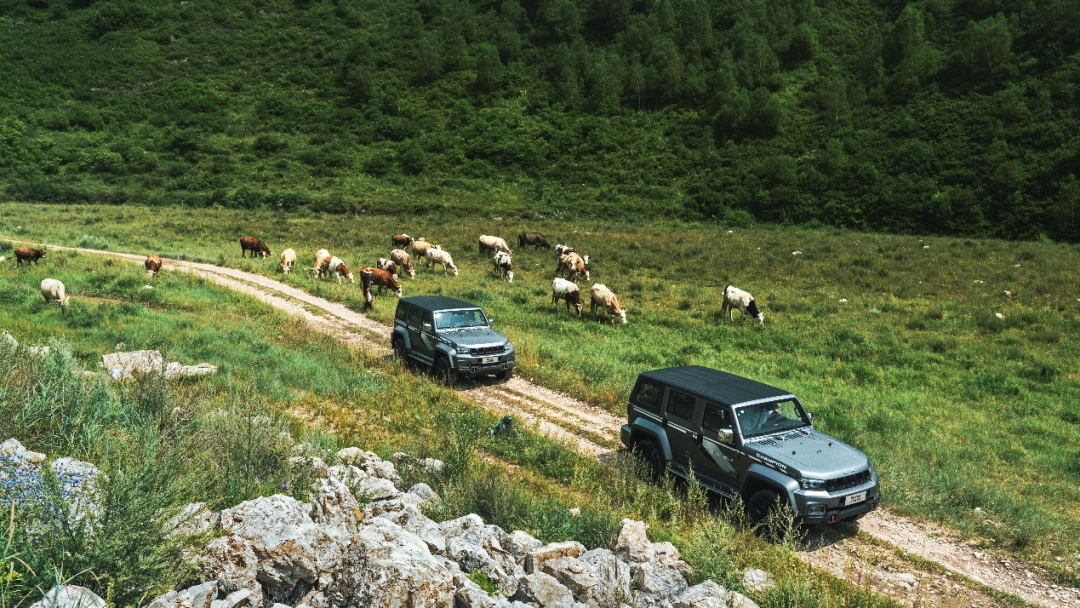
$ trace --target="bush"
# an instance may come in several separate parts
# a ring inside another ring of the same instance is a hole
[[[109,241],[101,236],[83,234],[76,243],[79,248],[100,249],[104,250],[109,248]]]

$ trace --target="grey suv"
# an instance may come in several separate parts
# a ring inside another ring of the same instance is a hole
[[[753,521],[762,521],[776,502],[789,506],[798,519],[807,524],[828,523],[857,518],[879,507],[880,493],[878,478],[865,453],[815,429],[807,412],[797,398],[789,392],[728,373],[696,365],[656,370],[640,374],[628,404],[628,423],[621,428],[621,441],[641,454],[657,478],[666,470],[685,479],[692,468],[695,479],[705,488],[730,498],[741,496]]]
[[[493,374],[500,379],[508,379],[512,375],[516,357],[515,350],[505,336],[491,329],[489,320],[480,308],[464,301],[442,296],[419,296],[399,299],[390,341],[396,356],[405,361],[415,361],[430,367],[435,376],[448,381],[457,375],[471,377]]]

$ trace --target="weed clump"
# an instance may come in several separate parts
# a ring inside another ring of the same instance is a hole
[[[83,234],[77,242],[77,246],[81,248],[107,250],[109,247],[109,241],[105,238],[94,235]]]

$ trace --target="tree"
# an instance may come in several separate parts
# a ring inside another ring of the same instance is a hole
[[[476,77],[475,84],[480,90],[489,92],[495,90],[502,84],[503,76],[503,65],[501,61],[498,49],[492,45],[488,44],[483,44],[479,49],[476,64]]]
[[[961,63],[973,75],[978,77],[998,75],[1012,63],[1012,36],[1004,15],[1000,13],[995,16],[978,22],[970,22],[960,38],[956,51]]]

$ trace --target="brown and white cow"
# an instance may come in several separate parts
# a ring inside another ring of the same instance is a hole
[[[546,240],[543,234],[535,232],[523,232],[518,235],[519,248],[523,248],[527,246],[533,246],[537,249],[541,248],[541,247],[550,249],[551,245]]]
[[[378,258],[376,266],[378,268],[387,271],[393,275],[397,275],[398,271],[397,264],[393,260],[384,258]]]
[[[407,247],[413,244],[414,240],[413,238],[406,234],[399,235],[392,235],[392,246],[396,248],[402,248]]]
[[[46,253],[45,249],[19,248],[13,249],[17,260],[17,266],[21,266],[23,262],[37,264],[38,260],[44,257]]]
[[[158,273],[162,265],[162,261],[161,257],[155,254],[149,254],[144,262],[144,267],[146,268],[147,272],[150,277],[155,277]]]
[[[503,251],[497,251],[493,259],[493,265],[495,273],[508,282],[512,282],[514,274],[512,270],[512,260],[511,255]]]
[[[365,267],[361,270],[363,274],[370,270],[371,275],[372,285],[379,287],[379,294],[382,295],[384,289],[389,289],[395,293],[398,297],[402,297],[402,288],[396,279],[395,276],[384,270],[370,267]]]
[[[591,292],[591,302],[590,309],[594,319],[596,318],[596,309],[601,308],[609,318],[611,324],[614,325],[615,317],[618,316],[623,324],[627,323],[625,310],[621,309],[617,298],[613,292],[604,285],[596,283],[592,285]]]
[[[295,266],[297,257],[295,252],[292,248],[288,248],[281,253],[280,257],[280,261],[283,273],[287,275],[292,271]]]
[[[567,245],[557,244],[554,249],[554,254],[556,259],[560,258],[565,255],[576,252],[575,249]]]
[[[402,249],[396,249],[391,252],[391,260],[411,278],[414,278],[416,274],[412,264],[410,255]]]
[[[744,322],[747,316],[756,320],[763,325],[764,314],[758,310],[755,300],[752,295],[741,289],[728,285],[724,291],[722,310],[729,312],[729,321],[733,322],[733,314],[735,309],[740,310],[743,314],[742,318]]]
[[[508,246],[504,239],[495,236],[481,235],[479,238],[479,243],[478,248],[480,253],[484,253],[489,251],[493,252],[502,251],[512,255],[513,253]]]
[[[342,276],[347,277],[351,283],[355,283],[354,275],[348,269],[341,259],[333,255],[326,264],[326,269],[333,271],[340,285],[342,281]]]
[[[571,305],[575,308],[579,318],[582,313],[583,306],[578,285],[570,281],[560,278],[555,278],[552,282],[552,302],[558,312],[558,302],[560,299],[565,300],[569,314]]]
[[[321,278],[326,269],[326,267],[331,257],[327,249],[321,249],[317,252],[314,266],[310,269],[314,278]]]
[[[425,258],[428,250],[433,249],[441,249],[440,245],[435,245],[422,239],[417,239],[412,244],[413,255],[419,258]]]
[[[245,257],[246,253],[250,251],[253,257],[257,254],[264,258],[271,254],[270,249],[257,238],[244,236],[240,238],[240,243],[242,250],[242,257]]]
[[[578,277],[583,276],[586,280],[590,280],[590,274],[587,267],[589,262],[589,256],[582,256],[576,253],[569,253],[560,257],[559,264],[556,270],[556,276],[565,271],[572,280],[576,281]]]

